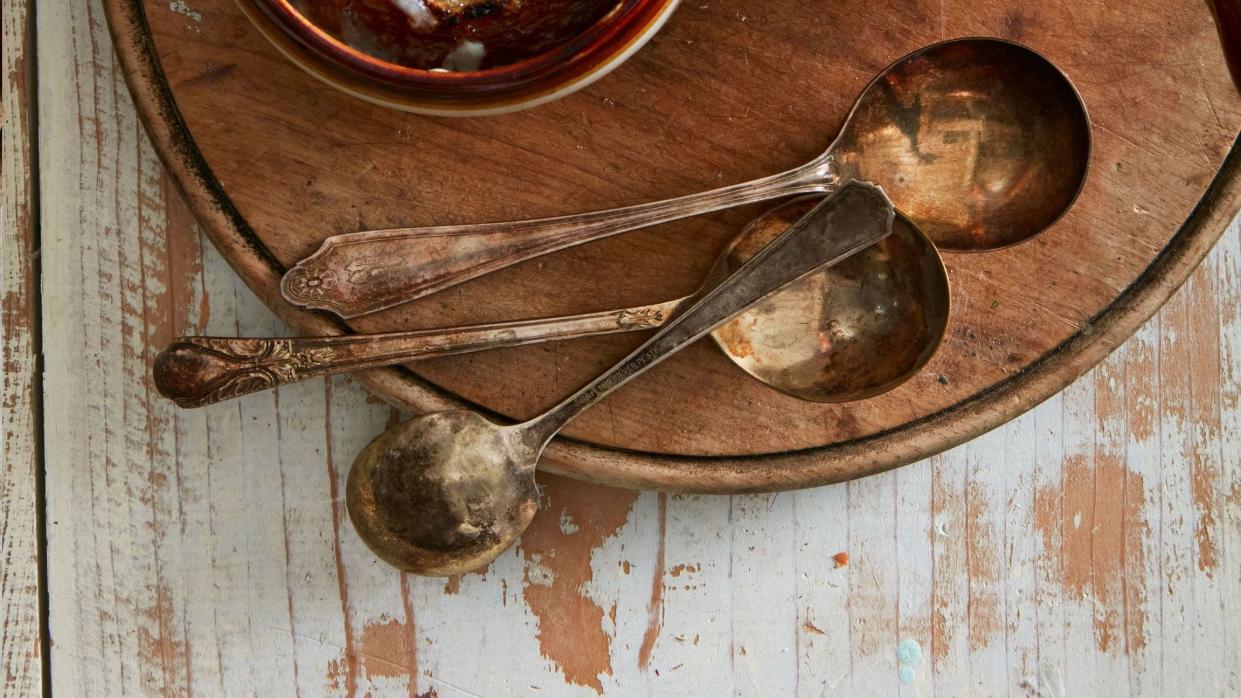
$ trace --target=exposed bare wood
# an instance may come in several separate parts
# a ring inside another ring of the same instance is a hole
[[[0,451],[0,696],[32,696],[42,691],[37,502],[38,452],[38,384],[35,258],[37,253],[36,208],[32,178],[34,158],[31,112],[34,85],[33,52],[27,0],[5,0],[0,4],[3,14],[2,48],[3,102],[0,129],[3,203],[0,212]]]

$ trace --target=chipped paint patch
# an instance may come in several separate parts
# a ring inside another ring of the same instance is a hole
[[[1148,589],[1142,581],[1146,562],[1145,542],[1151,536],[1151,527],[1143,515],[1143,510],[1147,503],[1144,478],[1136,473],[1128,472],[1124,487],[1125,506],[1124,513],[1124,582],[1122,586],[1124,615],[1122,619],[1125,631],[1125,653],[1141,652],[1147,645],[1147,625]]]
[[[347,661],[343,659],[333,659],[328,664],[325,678],[328,688],[335,691],[342,689],[342,679],[346,679],[349,675],[349,671],[346,666]],[[345,693],[351,694],[355,691],[351,690]]]
[[[480,569],[469,572],[463,575],[452,576],[447,578],[442,592],[447,595],[456,595],[460,592],[463,579],[468,576],[475,576],[485,580],[490,569],[490,565]]]
[[[969,577],[969,602],[967,606],[969,648],[976,651],[990,645],[992,639],[1003,633],[1000,589],[1002,570],[995,553],[998,546],[996,533],[991,524],[993,504],[977,481],[970,481],[966,488],[965,517],[965,531],[966,565]]]
[[[137,635],[140,655],[143,659],[147,669],[154,671],[157,666],[161,671],[160,681],[171,691],[176,691],[177,678],[172,673],[175,667],[182,667],[188,664],[187,648],[185,643],[174,639],[173,603],[170,591],[164,584],[156,584],[155,591],[154,605],[142,612],[150,627],[146,623],[137,625]]]
[[[1043,555],[1053,554],[1056,531],[1061,532],[1060,555],[1062,570],[1062,586],[1068,599],[1093,606],[1093,628],[1096,647],[1101,652],[1130,654],[1146,647],[1146,601],[1148,594],[1141,581],[1146,555],[1144,544],[1150,528],[1142,513],[1147,499],[1144,477],[1129,470],[1119,458],[1100,454],[1092,459],[1082,456],[1072,456],[1064,460],[1061,487],[1038,490],[1035,496],[1035,528],[1041,537]]]
[[[1095,601],[1093,623],[1097,647],[1103,653],[1123,642],[1122,615],[1124,603],[1125,543],[1124,539],[1125,515],[1124,493],[1126,470],[1120,460],[1112,456],[1097,454],[1095,461],[1094,489],[1095,493],[1094,525],[1091,531],[1091,584]]]
[[[644,671],[649,665],[652,652],[662,624],[665,558],[666,519],[667,511],[667,495],[662,493],[658,495],[659,502],[658,525],[658,544],[655,569],[653,574],[651,596],[648,608],[648,626],[644,634],[638,657],[638,667]],[[674,569],[673,576],[677,574]]]
[[[1213,532],[1217,526],[1215,511],[1215,480],[1218,472],[1210,464],[1204,463],[1201,457],[1195,456],[1191,469],[1191,495],[1199,513],[1194,532],[1194,537],[1198,547],[1197,564],[1199,570],[1206,573],[1210,576],[1218,565],[1218,559]]]
[[[1083,600],[1092,581],[1092,542],[1094,526],[1094,501],[1095,497],[1092,469],[1089,461],[1085,456],[1075,455],[1063,461],[1062,480],[1062,506],[1065,519],[1061,524],[1063,553],[1063,578],[1065,589],[1073,599]]]
[[[411,660],[414,655],[414,649],[411,645],[411,634],[406,624],[397,620],[381,616],[379,620],[364,626],[361,639],[361,651],[360,662],[363,670],[368,678],[381,677],[399,678],[407,675],[414,682],[416,675],[416,669]]]
[[[675,577],[679,577],[683,574],[689,573],[690,574],[697,572],[701,570],[701,564],[683,564],[685,563],[674,566],[669,572],[670,576]]]
[[[603,693],[601,676],[612,675],[610,635],[605,631],[604,610],[587,595],[585,587],[593,577],[591,558],[594,551],[608,538],[616,534],[626,522],[638,496],[636,492],[605,487],[548,475],[544,480],[547,503],[535,517],[519,545],[526,562],[523,598],[538,620],[537,638],[541,655],[555,664],[569,682]],[[566,515],[575,522],[576,530],[570,534],[562,530],[561,521]]]

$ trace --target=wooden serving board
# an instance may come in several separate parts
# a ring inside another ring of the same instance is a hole
[[[1069,1],[890,0],[815,2],[792,0],[686,2],[651,44],[611,75],[585,91],[527,112],[476,119],[431,118],[390,111],[348,97],[306,75],[267,44],[230,0],[106,0],[120,57],[153,140],[215,244],[264,300],[300,332],[380,331],[564,314],[668,300],[696,288],[720,247],[762,208],[750,207],[612,238],[518,266],[394,310],[343,324],[287,306],[277,292],[278,275],[333,234],[375,228],[494,221],[569,213],[665,198],[775,173],[807,160],[827,146],[860,91],[887,63],[919,46],[955,36],[992,35],[1020,41],[1046,54],[1073,78],[1092,114],[1095,147],[1089,181],[1076,207],[1047,234],[1016,248],[985,254],[947,254],[955,308],[947,340],[936,358],[912,381],[885,396],[846,405],[807,404],[768,389],[732,366],[709,342],[700,342],[573,423],[542,464],[556,472],[629,486],[713,492],[783,489],[856,477],[903,464],[961,443],[1034,406],[1098,362],[1162,304],[1209,249],[1241,202],[1233,144],[1241,127],[1241,110],[1207,6],[1200,0]],[[415,412],[465,404],[504,418],[530,417],[599,373],[643,340],[638,334],[562,342],[430,361],[365,375],[369,389]]]

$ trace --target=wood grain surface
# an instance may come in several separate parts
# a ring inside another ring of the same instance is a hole
[[[902,469],[851,483],[793,493],[724,497],[641,494],[547,476],[545,507],[520,545],[483,573],[445,581],[402,576],[371,557],[348,523],[342,501],[344,474],[360,447],[398,416],[347,379],[316,381],[198,411],[179,411],[154,395],[146,365],[171,336],[186,332],[273,334],[285,330],[207,243],[162,170],[138,123],[111,51],[98,0],[38,4],[39,125],[48,551],[53,693],[69,695],[593,696],[598,695],[1013,695],[1017,696],[1236,695],[1241,689],[1241,310],[1241,231],[1235,225],[1172,302],[1102,366],[1017,421],[961,448]],[[201,3],[185,0],[165,9],[190,23]],[[897,651],[907,639],[921,650],[902,664]],[[5,640],[26,626],[3,624]]]
[[[33,44],[26,0],[0,1],[3,14],[2,54],[3,98],[0,131],[3,203],[0,212],[0,696],[15,698],[36,695],[42,688],[38,547],[37,486],[39,471],[38,372],[38,344],[35,263],[37,247],[36,226],[37,212],[32,185],[34,154],[32,150]]]
[[[853,3],[827,3],[807,16],[804,3],[724,1],[683,7],[650,46],[603,82],[546,108],[485,120],[448,120],[413,116],[361,105],[304,75],[265,43],[229,0],[199,0],[190,15],[149,0],[143,3],[169,87],[197,148],[247,224],[282,266],[301,259],[332,233],[393,226],[509,219],[591,209],[684,193],[776,172],[806,160],[823,148],[868,79],[902,53],[940,38],[974,34],[1003,36],[1030,44],[1060,64],[1079,85],[1094,120],[1096,148],[1093,174],[1079,204],[1061,224],[1033,243],[993,254],[949,256],[956,313],[943,351],[917,378],[889,395],[845,406],[812,405],[779,395],[739,373],[707,344],[694,348],[572,425],[568,433],[583,441],[656,455],[729,456],[782,453],[867,439],[953,408],[1004,381],[1020,378],[1051,353],[1091,332],[1096,321],[1160,254],[1201,198],[1241,127],[1241,102],[1232,86],[1208,6],[1198,0],[1146,0],[1118,12],[1102,3],[892,2],[862,14]],[[752,207],[593,244],[503,272],[401,308],[353,322],[361,330],[407,328],[569,312],[668,299],[695,287],[718,247],[758,210]],[[450,393],[508,416],[526,417],[555,401],[629,350],[640,338],[614,336],[416,363],[412,370]],[[394,397],[424,409],[442,396],[407,386]],[[243,275],[268,288],[255,261],[237,264]],[[854,455],[855,474],[876,467]],[[1235,211],[1235,192],[1220,204]]]

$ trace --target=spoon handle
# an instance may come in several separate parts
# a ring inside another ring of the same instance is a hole
[[[825,266],[830,266],[891,234],[895,213],[892,205],[881,188],[869,183],[851,182],[820,204],[681,314],[672,319],[662,330],[611,370],[548,412],[524,425],[535,447],[542,447],[568,422],[610,393],[685,346],[697,340],[779,290]]]
[[[690,297],[659,304],[572,316],[462,327],[381,334],[309,338],[275,338],[271,339],[196,337],[180,337],[156,357],[153,367],[153,380],[158,392],[185,408],[200,407],[309,378],[395,364],[413,360],[562,339],[632,331],[660,326],[689,301]]]
[[[829,156],[825,155],[797,169],[767,178],[674,199],[590,213],[515,222],[411,228],[343,234],[326,239],[318,251],[286,272],[281,284],[282,293],[289,302],[302,307],[328,310],[347,319],[389,308],[506,267],[536,257],[617,234],[727,208],[802,193],[828,193],[836,182]]]

